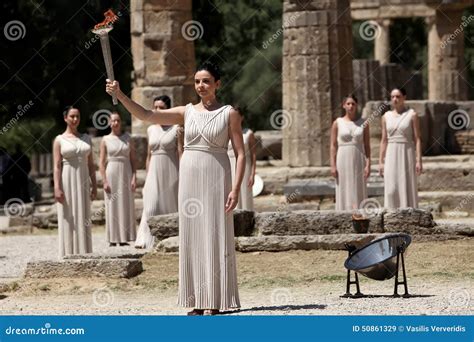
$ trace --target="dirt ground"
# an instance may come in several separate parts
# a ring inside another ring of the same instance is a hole
[[[474,258],[474,238],[437,242],[413,242],[406,253],[406,265],[410,298],[392,298],[394,284],[393,279],[381,282],[361,277],[361,291],[371,297],[355,299],[339,298],[345,291],[346,272],[343,265],[347,252],[317,250],[305,251],[237,253],[238,273],[241,309],[231,313],[242,315],[386,315],[395,314],[434,315],[472,315],[474,311],[474,269],[472,265]],[[188,310],[176,307],[178,276],[178,254],[150,254],[143,258],[144,272],[133,279],[107,279],[101,278],[79,279],[21,279],[0,284],[0,315],[25,314],[67,314],[78,315],[112,314],[183,315]]]

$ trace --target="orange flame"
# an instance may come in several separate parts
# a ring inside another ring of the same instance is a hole
[[[100,23],[96,24],[94,27],[94,29],[98,29],[109,26],[112,26],[113,23],[119,19],[119,18],[112,10],[111,8],[104,13],[105,20]]]

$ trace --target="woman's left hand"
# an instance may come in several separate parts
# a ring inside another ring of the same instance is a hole
[[[225,207],[225,212],[228,213],[230,212],[237,206],[239,193],[237,191],[233,190],[229,193]]]
[[[371,171],[370,165],[366,165],[364,171],[364,177],[366,181],[369,178]]]
[[[423,170],[422,164],[421,162],[417,162],[416,165],[416,172],[418,176],[420,176]]]
[[[137,176],[133,175],[131,181],[131,188],[132,192],[135,192],[136,188],[136,177]]]
[[[247,185],[248,188],[252,188],[254,184],[254,175],[251,175],[248,180]]]

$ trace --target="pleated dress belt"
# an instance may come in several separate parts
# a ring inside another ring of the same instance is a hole
[[[355,142],[350,141],[352,142],[345,142],[339,143],[338,141],[338,146],[356,146],[359,144]]]
[[[189,146],[184,146],[184,150],[187,151],[187,150],[192,151],[200,151],[205,152],[220,153],[227,154],[228,148],[216,147],[201,145],[187,145]]]
[[[390,137],[392,138],[388,138],[388,143],[397,143],[412,144],[413,142],[414,141],[409,141],[405,138],[399,137]]]
[[[109,162],[113,161],[114,162],[124,162],[128,160],[129,159],[123,156],[110,156],[112,157],[108,157],[107,160]]]
[[[79,157],[71,157],[69,158],[63,158],[62,160],[62,164],[65,165],[77,166],[79,164],[84,160],[87,158]]]
[[[151,155],[166,155],[173,152],[174,150],[175,152],[175,148],[170,148],[172,149],[161,149],[155,150],[151,152]]]

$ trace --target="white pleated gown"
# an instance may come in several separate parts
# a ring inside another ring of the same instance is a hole
[[[253,196],[252,191],[252,187],[248,187],[247,184],[252,172],[252,160],[250,151],[249,140],[250,133],[254,133],[249,129],[245,129],[243,133],[243,138],[245,154],[246,163],[245,164],[245,170],[240,192],[239,195],[239,200],[236,209],[240,209],[252,211],[254,210]],[[228,154],[231,166],[232,176],[232,180],[236,179],[235,178],[236,172],[236,159],[234,151],[231,143],[229,140]]]
[[[233,219],[233,213],[225,213],[225,203],[232,187],[231,180],[231,169],[227,152],[229,137],[229,114],[232,106],[224,106],[211,112],[197,112],[191,104],[187,104],[185,114],[185,148],[180,167],[179,208],[179,284],[178,305],[184,307],[193,307],[199,309],[216,309],[223,310],[240,307],[237,280]]]
[[[336,183],[336,210],[355,210],[360,208],[361,204],[367,197],[366,183],[364,178],[365,160],[365,154],[363,125],[364,121],[360,119],[355,122],[346,120],[342,118],[336,118],[338,130],[337,141],[338,145],[336,161],[338,176]]]
[[[147,131],[148,135],[148,141],[151,151],[151,157],[149,163],[148,171],[143,190],[143,210],[136,241],[134,246],[145,248],[150,248],[154,245],[154,240],[147,222],[149,217],[154,216],[178,212],[178,196],[179,162],[177,150],[177,140],[178,126],[174,126],[164,129],[159,125],[153,125],[148,127]]]
[[[384,183],[385,187],[384,200],[384,206],[387,208],[405,208],[409,207],[414,208],[418,208],[418,197],[416,167],[416,148],[414,139],[412,119],[413,110],[409,109],[400,115],[398,115],[392,111],[385,112],[385,120],[388,138],[388,142],[384,166]]]
[[[91,152],[91,139],[87,134],[83,134],[80,138],[68,137],[59,134],[56,139],[59,141],[62,160],[62,172],[61,176],[62,188],[64,195],[64,204],[58,203],[57,204],[59,243],[59,254],[60,258],[66,255],[91,253],[92,249],[90,196],[91,192],[88,165],[88,157]]]
[[[103,138],[106,145],[107,153],[107,159],[106,176],[112,192],[104,194],[105,200],[106,235],[108,243],[126,243],[130,241],[135,241],[136,235],[134,196],[131,188],[132,168],[130,158],[130,135],[126,133],[121,136],[109,135]]]

